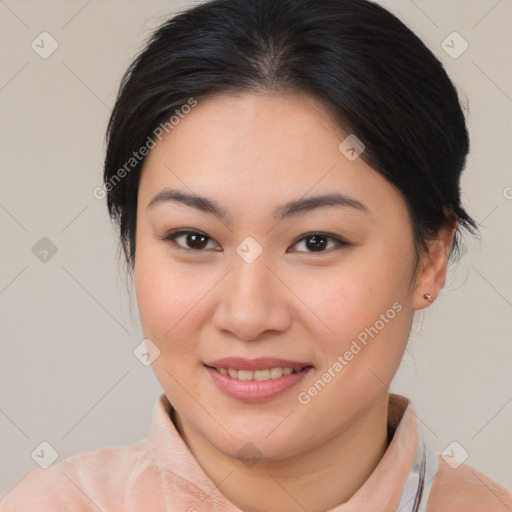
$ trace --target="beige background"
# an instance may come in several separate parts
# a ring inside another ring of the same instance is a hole
[[[161,389],[150,367],[143,366],[132,352],[142,339],[133,294],[132,313],[122,267],[117,264],[117,240],[107,215],[105,202],[93,198],[92,190],[101,183],[104,131],[121,76],[152,27],[186,4],[175,1],[56,1],[0,0],[2,64],[0,69],[1,165],[0,219],[2,236],[0,278],[0,308],[2,337],[0,415],[0,497],[5,495],[29,470],[38,466],[30,454],[45,440],[58,452],[57,462],[72,455],[109,446],[130,444],[146,436],[153,407]],[[390,390],[409,396],[415,404],[423,434],[439,454],[455,440],[470,454],[466,462],[507,487],[512,487],[512,346],[510,333],[512,328],[511,153],[512,70],[510,24],[512,8],[511,0],[389,0],[381,1],[417,33],[441,60],[469,106],[468,120],[473,146],[463,181],[465,206],[481,225],[482,244],[471,242],[463,260],[451,269],[448,285],[433,306],[418,315],[407,354]],[[44,60],[30,46],[42,31],[47,31],[60,45],[51,56]],[[467,50],[455,60],[440,45],[455,30],[470,44]],[[51,240],[58,251],[43,264],[31,251],[43,236]]]

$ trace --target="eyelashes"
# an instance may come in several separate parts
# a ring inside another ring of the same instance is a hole
[[[174,248],[191,253],[200,253],[208,250],[208,245],[211,241],[214,246],[209,248],[219,252],[223,251],[215,244],[214,240],[202,232],[194,230],[182,230],[172,231],[163,237],[159,237],[159,239],[169,244]],[[291,252],[299,252],[309,254],[331,253],[333,249],[336,249],[351,245],[349,243],[332,234],[320,232],[310,232],[303,235],[292,244],[292,247],[304,242],[306,243],[305,247],[314,250],[298,251]],[[183,239],[185,242],[185,246],[178,243],[177,239]],[[329,248],[329,242],[333,242],[334,246]],[[306,242],[310,242],[309,246]],[[186,244],[190,244],[187,248]]]
[[[210,237],[198,231],[192,230],[179,230],[172,232],[162,238],[162,240],[177,247],[186,251],[203,252],[204,242],[205,238],[207,240],[214,241]],[[195,243],[199,245],[199,247],[184,247],[180,245],[176,242],[176,239],[181,237],[192,237],[186,239],[189,241],[193,239]]]

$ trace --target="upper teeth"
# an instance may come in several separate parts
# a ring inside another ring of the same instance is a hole
[[[253,371],[249,370],[241,370],[221,368],[216,368],[217,371],[224,375],[228,375],[232,378],[247,381],[253,380],[260,381],[276,379],[282,377],[283,375],[287,376],[293,373],[294,369],[290,367],[280,368],[273,368]]]

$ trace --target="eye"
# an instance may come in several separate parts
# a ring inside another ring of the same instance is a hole
[[[208,240],[214,241],[210,237],[200,232],[193,230],[179,230],[162,237],[161,239],[176,246],[180,249],[199,252],[208,245]],[[178,238],[184,240],[184,245],[177,242]],[[217,250],[215,244],[214,245],[213,249]]]
[[[213,246],[208,248],[218,251],[222,250],[215,245],[214,240],[199,231],[191,230],[178,230],[158,239],[160,239],[175,246],[181,250],[199,252],[208,247],[208,240],[212,242]],[[321,233],[308,233],[295,242],[292,247],[304,242],[308,251],[291,251],[294,252],[329,252],[324,249],[328,248],[329,242],[333,243],[335,248],[349,245],[350,244],[332,235]],[[176,241],[182,238],[182,244]]]
[[[346,246],[350,245],[348,243],[334,236],[322,233],[309,233],[301,237],[297,242],[296,241],[293,245],[304,243],[308,251],[291,251],[294,252],[329,252],[324,249],[330,244],[328,242],[330,241],[334,243],[334,248],[339,247]]]

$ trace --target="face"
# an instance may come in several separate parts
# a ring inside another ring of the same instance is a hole
[[[414,251],[410,219],[402,194],[360,158],[350,159],[338,147],[346,137],[314,98],[279,94],[220,95],[200,102],[151,150],[145,162],[139,187],[136,235],[135,286],[143,333],[155,345],[153,370],[183,424],[225,455],[234,457],[247,442],[254,444],[263,458],[274,459],[289,457],[317,446],[343,431],[375,403],[392,380],[401,359],[409,335],[414,309],[409,287],[413,269]],[[183,199],[187,195],[199,196],[208,200]],[[329,202],[318,197],[337,194]]]

